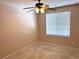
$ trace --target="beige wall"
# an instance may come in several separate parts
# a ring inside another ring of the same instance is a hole
[[[72,6],[68,6],[59,8],[58,7],[56,12],[65,11],[71,11],[71,25],[70,23],[71,27],[70,30],[71,32],[70,37],[54,36],[52,36],[46,35],[45,31],[46,25],[45,27],[46,23],[45,25],[46,19],[45,18],[45,14],[39,14],[38,16],[39,20],[39,24],[40,30],[39,28],[40,34],[40,40],[50,42],[57,44],[60,44],[73,47],[78,48],[79,48],[79,5],[76,5]],[[49,13],[51,13],[50,11]],[[52,11],[52,13],[53,13],[53,12]],[[40,15],[40,16],[39,17],[39,15]]]
[[[36,15],[32,12],[28,13],[28,14],[24,12],[26,11],[22,9],[11,5],[1,4],[0,5],[0,59],[3,57],[4,57],[14,52],[14,51],[18,51],[17,50],[22,48],[33,42],[37,41],[38,39],[37,22],[37,18]]]

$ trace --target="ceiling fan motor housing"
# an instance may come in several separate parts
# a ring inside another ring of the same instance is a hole
[[[45,5],[42,3],[36,3],[36,7],[41,8],[41,6]]]

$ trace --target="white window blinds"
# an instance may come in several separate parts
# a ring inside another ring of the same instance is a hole
[[[70,36],[70,14],[71,16],[70,11],[66,11],[68,12],[62,12],[56,13],[46,14],[46,34],[49,35],[57,35]]]

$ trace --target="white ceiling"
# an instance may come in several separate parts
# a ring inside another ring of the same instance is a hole
[[[25,7],[34,6],[37,1],[38,0],[0,0],[0,3],[9,4],[7,5],[12,5],[20,7],[24,8],[22,7]],[[43,0],[40,2],[43,2],[48,5],[50,5],[50,7],[55,7],[67,5],[79,3],[79,0]]]

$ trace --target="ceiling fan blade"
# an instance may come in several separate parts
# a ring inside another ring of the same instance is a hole
[[[26,12],[27,13],[33,11],[35,9],[32,9]]]
[[[36,7],[29,7],[25,8],[22,9],[29,9],[34,8]]]
[[[48,8],[48,10],[54,11],[58,10],[55,8]]]

